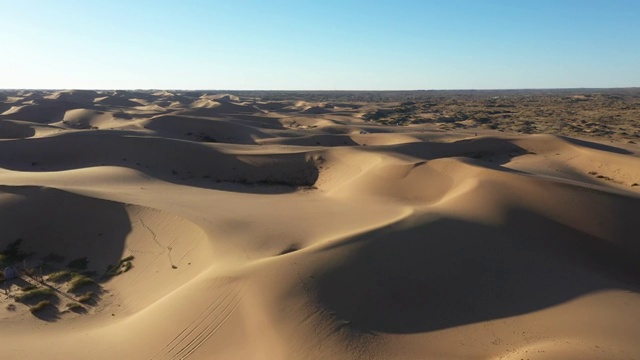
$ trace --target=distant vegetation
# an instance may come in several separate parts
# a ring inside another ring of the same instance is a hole
[[[393,106],[384,104],[369,110],[361,117],[366,121],[387,125],[434,124],[445,130],[472,128],[490,129],[528,134],[547,133],[558,135],[576,136],[616,137],[634,143],[640,140],[640,90],[628,89],[595,92],[588,90],[571,92],[558,90],[538,91],[511,91],[495,92],[497,96],[481,96],[492,92],[479,92],[474,95],[424,98],[418,101],[405,101]]]
[[[531,96],[540,97],[557,97],[578,95],[613,94],[624,96],[640,96],[640,88],[615,88],[613,89],[525,89],[503,90],[417,90],[395,91],[297,91],[274,90],[233,91],[234,95],[247,98],[258,98],[264,101],[304,101],[317,102],[330,101],[353,102],[380,102],[431,101],[435,99],[442,100],[455,100],[472,101],[495,97],[527,97]],[[182,92],[180,95],[198,97],[204,92],[192,91],[190,92]],[[206,94],[225,94],[229,91],[207,91]]]

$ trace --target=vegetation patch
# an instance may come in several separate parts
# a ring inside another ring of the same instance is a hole
[[[544,133],[566,136],[588,136],[624,140],[631,143],[636,143],[640,136],[638,127],[640,96],[636,89],[623,90],[584,89],[580,90],[519,90],[497,91],[433,91],[413,94],[411,101],[400,102],[402,96],[397,95],[395,101],[390,100],[369,109],[361,116],[363,120],[383,125],[434,124],[443,129],[474,128],[514,132],[527,134]]]
[[[69,283],[69,291],[76,291],[82,287],[89,285],[93,285],[96,284],[95,280],[85,275],[81,274],[74,274]]]
[[[84,304],[85,303],[87,303],[93,300],[93,297],[94,293],[92,291],[88,291],[77,299],[77,301]]]
[[[85,311],[84,307],[81,305],[77,303],[68,303],[66,307],[67,307],[68,310],[75,312],[81,312]]]
[[[15,297],[16,301],[22,302],[41,297],[49,297],[55,294],[54,293],[50,288],[37,288],[23,292]]]
[[[33,314],[39,312],[52,305],[52,303],[48,300],[44,300],[37,303],[37,304],[31,307],[30,307],[29,311]]]
[[[32,284],[29,284],[24,286],[20,288],[23,292],[27,292],[32,290],[37,289],[37,286],[36,286]]]
[[[69,270],[63,270],[61,271],[55,272],[49,275],[48,274],[47,280],[52,282],[61,283],[70,280],[75,274],[75,273]]]
[[[99,298],[98,294],[101,288],[99,284],[98,276],[95,271],[87,271],[89,260],[86,256],[69,261],[63,269],[65,256],[53,253],[40,258],[41,263],[34,268],[25,268],[23,280],[28,282],[20,282],[21,286],[14,299],[17,303],[26,304],[29,308],[30,312],[40,318],[44,315],[39,313],[44,310],[49,315],[48,309],[57,312],[58,292],[73,301],[64,304],[65,310],[77,313],[87,313],[87,306],[95,305]],[[9,244],[0,254],[0,265],[11,266],[18,264],[34,254],[22,251],[20,247],[22,240],[18,239]],[[134,256],[127,256],[118,261],[115,265],[108,266],[102,280],[122,274],[133,268]],[[29,277],[37,281],[59,284],[54,287],[30,282]],[[10,304],[5,308],[10,311],[16,311],[16,305]],[[4,274],[0,270],[0,282],[4,280]],[[72,298],[62,292],[70,294]]]
[[[109,265],[106,270],[105,277],[108,278],[116,276],[128,271],[132,268],[132,261],[135,257],[131,255],[122,259],[115,265]]]

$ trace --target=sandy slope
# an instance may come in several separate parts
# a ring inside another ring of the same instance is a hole
[[[37,272],[13,282],[10,295],[0,291],[0,358],[38,359],[124,358],[129,359],[640,359],[640,280],[638,221],[640,206],[640,147],[632,144],[608,144],[544,135],[519,136],[501,133],[443,132],[428,126],[395,127],[372,125],[358,118],[360,104],[264,101],[230,96],[165,92],[67,92],[7,94],[3,99],[7,109],[0,117],[0,250],[20,238],[22,251],[33,254],[19,264]],[[94,297],[78,311],[67,310],[83,293],[69,290],[69,284],[52,282],[47,275],[63,268],[69,260],[86,257],[96,283],[90,286]],[[53,304],[34,316],[28,309],[35,304],[14,301],[24,285],[54,288]],[[105,279],[105,268],[132,254],[130,270]],[[52,253],[57,261],[42,259]]]

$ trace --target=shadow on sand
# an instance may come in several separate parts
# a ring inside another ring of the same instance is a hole
[[[412,333],[431,331],[528,313],[550,307],[594,291],[616,288],[634,291],[640,290],[640,266],[636,252],[607,242],[532,213],[514,210],[510,212],[505,227],[494,227],[453,219],[442,219],[394,232],[384,229],[357,237],[347,246],[353,246],[353,251],[342,263],[315,275],[317,288],[317,300],[337,318],[343,320],[352,329],[363,332]]]
[[[0,195],[18,195],[8,201],[0,202],[0,254],[10,248],[14,249],[9,257],[3,256],[3,266],[13,265],[20,270],[20,278],[12,279],[9,284],[23,289],[32,288],[51,289],[53,294],[43,294],[20,301],[31,308],[41,301],[49,300],[51,304],[38,311],[32,311],[33,315],[45,321],[56,321],[64,309],[58,305],[69,302],[77,302],[81,295],[91,291],[91,298],[84,306],[90,306],[100,301],[102,292],[99,285],[103,278],[107,265],[119,263],[124,249],[124,242],[131,229],[131,222],[124,204],[81,196],[56,189],[30,186],[0,186]],[[42,276],[63,269],[85,273],[95,281],[81,287],[75,292],[58,291],[59,286],[51,281],[43,282]],[[70,269],[68,264],[79,258],[88,259],[87,268],[83,270]],[[26,265],[32,275],[27,275],[22,268]],[[18,238],[19,250],[9,244],[15,244]]]
[[[92,130],[66,133],[43,138],[0,142],[0,167],[17,171],[36,172],[61,171],[100,166],[118,166],[134,169],[152,177],[171,183],[213,189],[238,192],[271,194],[295,192],[298,187],[313,186],[319,177],[319,171],[313,160],[309,159],[304,151],[294,153],[237,155],[210,145],[195,142],[147,136],[142,136],[136,132],[103,130]]]

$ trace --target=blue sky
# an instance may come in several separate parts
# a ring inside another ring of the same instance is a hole
[[[178,0],[174,1],[0,0],[1,19],[0,24],[0,88],[163,89],[278,89],[359,90],[544,88],[640,86],[640,0],[512,0],[332,1]]]

